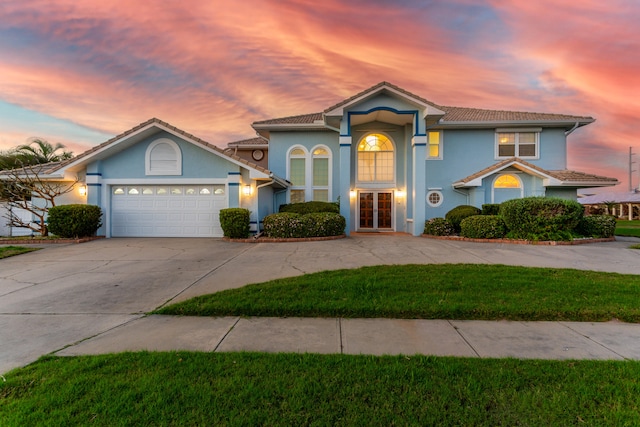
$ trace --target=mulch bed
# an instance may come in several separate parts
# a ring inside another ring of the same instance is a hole
[[[75,239],[63,238],[40,238],[36,237],[30,238],[0,238],[0,245],[17,245],[40,244],[53,244],[76,243],[82,243],[104,238],[104,236],[95,236],[89,237]]]
[[[568,241],[533,241],[527,240],[505,239],[475,239],[456,236],[436,236],[423,234],[422,237],[439,240],[448,240],[463,241],[485,243],[503,243],[508,244],[531,245],[559,246],[564,245],[577,245],[593,243],[610,242],[615,241],[615,237],[605,238],[587,238]]]
[[[223,240],[231,242],[250,243],[274,243],[297,242],[302,242],[323,241],[341,239],[347,236],[344,234],[337,236],[314,237],[304,238],[275,238],[263,237],[243,239],[232,239],[227,237],[223,237]]]

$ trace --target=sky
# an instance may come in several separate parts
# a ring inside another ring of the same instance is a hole
[[[633,188],[640,185],[640,142],[636,124],[640,109],[640,1],[636,0],[373,0],[251,0],[233,1],[211,0],[0,0],[0,151],[26,143],[34,137],[65,144],[76,155],[155,116],[222,148],[232,141],[254,137],[252,121],[317,112],[385,80],[439,105],[593,116],[597,121],[572,133],[568,140],[568,168],[620,179],[619,191],[629,190],[629,147],[634,152]]]

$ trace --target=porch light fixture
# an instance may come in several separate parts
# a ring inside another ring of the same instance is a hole
[[[87,195],[87,187],[84,185],[82,185],[78,187],[78,191],[79,195],[84,197],[85,196]]]
[[[252,192],[252,190],[251,185],[244,185],[243,190],[243,195],[248,196],[250,196]]]
[[[350,198],[355,198],[357,194],[358,193],[354,190],[350,190],[350,194],[349,192]]]
[[[398,198],[404,198],[406,195],[405,191],[404,191],[400,189],[396,189],[395,192],[395,197]]]

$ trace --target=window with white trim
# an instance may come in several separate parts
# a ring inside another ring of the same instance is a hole
[[[496,132],[496,158],[503,158],[516,157],[523,158],[539,158],[539,132]]]
[[[381,134],[373,133],[365,136],[359,143],[357,149],[357,181],[363,183],[369,183],[378,182],[391,183],[395,181],[394,146],[392,142],[389,138]]]
[[[290,203],[296,203],[308,201],[331,201],[331,150],[322,144],[313,148],[310,152],[301,146],[292,147],[288,155],[288,180],[293,184],[290,188]]]
[[[426,200],[427,202],[430,207],[436,207],[440,206],[443,202],[443,195],[441,191],[437,190],[432,190],[427,193]]]
[[[429,131],[427,135],[427,159],[442,159],[442,151],[441,132],[437,131]]]
[[[161,138],[152,142],[148,147],[145,156],[145,163],[146,175],[182,175],[182,164],[181,151],[178,145],[173,141],[167,138]]]

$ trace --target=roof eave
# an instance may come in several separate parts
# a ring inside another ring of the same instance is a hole
[[[446,128],[486,128],[507,127],[530,126],[536,125],[543,127],[573,128],[578,123],[578,128],[594,122],[595,120],[591,119],[590,121],[586,120],[562,121],[543,121],[539,120],[515,121],[448,121],[440,121],[436,127],[445,129]]]

